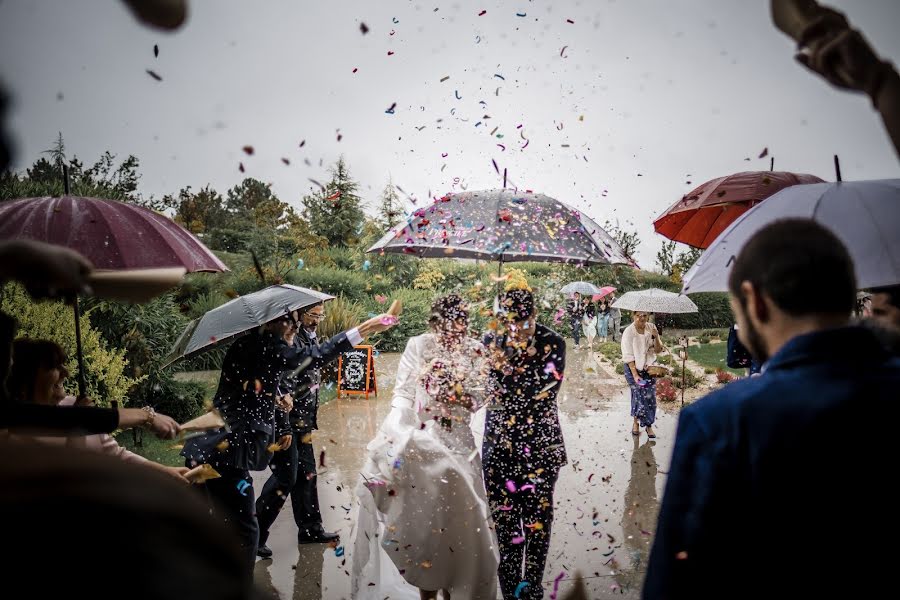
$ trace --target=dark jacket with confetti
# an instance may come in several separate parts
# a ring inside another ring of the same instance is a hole
[[[290,433],[287,415],[275,407],[276,390],[283,372],[290,369],[302,368],[306,354],[301,347],[288,345],[283,339],[268,332],[254,332],[235,341],[225,354],[217,391],[213,403],[229,427],[209,432],[187,441],[181,454],[191,461],[252,470],[264,470],[272,456],[269,447],[280,436]]]
[[[301,327],[295,338],[294,344],[309,362],[304,361],[305,368],[298,372],[290,371],[285,373],[280,388],[281,393],[290,393],[293,398],[293,408],[288,419],[295,433],[307,433],[317,428],[317,413],[321,380],[320,368],[337,359],[342,352],[352,350],[353,346],[348,339],[345,331],[321,343],[314,339]]]
[[[504,369],[492,368],[488,381],[489,396],[482,453],[485,469],[500,469],[504,478],[523,477],[537,469],[557,469],[568,462],[558,414],[557,397],[565,368],[566,343],[560,335],[538,323],[533,341],[528,350],[507,349],[508,363]],[[496,342],[488,337],[485,341],[489,344]]]

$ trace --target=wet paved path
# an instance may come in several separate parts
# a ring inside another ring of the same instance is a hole
[[[556,489],[554,526],[544,584],[549,593],[559,573],[566,573],[559,586],[560,593],[571,587],[576,570],[583,576],[591,598],[638,598],[673,442],[678,415],[659,409],[656,431],[658,438],[651,442],[643,432],[638,440],[630,434],[629,395],[622,376],[615,374],[610,363],[599,364],[584,348],[569,351],[569,366],[559,399],[561,421],[570,463],[562,469]],[[388,411],[398,354],[382,354],[376,360],[380,396],[343,398],[324,405],[319,412],[319,427],[314,438],[316,454],[325,449],[325,468],[319,468],[319,495],[326,529],[340,532],[346,553],[341,557],[325,545],[298,545],[290,508],[287,504],[275,522],[268,545],[275,551],[273,559],[256,562],[256,580],[261,587],[274,591],[280,599],[350,598],[351,532],[357,509],[353,494],[366,447]],[[269,473],[256,473],[254,488],[259,491]],[[476,429],[483,427],[483,414],[477,414]]]

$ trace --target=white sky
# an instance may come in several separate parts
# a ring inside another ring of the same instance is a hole
[[[832,154],[840,155],[845,180],[897,177],[900,164],[875,112],[866,98],[834,90],[793,61],[793,43],[770,24],[767,0],[419,1],[192,0],[190,22],[176,33],[161,33],[138,24],[117,0],[0,0],[0,76],[15,97],[9,125],[17,146],[17,168],[28,166],[63,132],[69,153],[91,162],[108,149],[122,157],[134,153],[141,161],[141,193],[158,196],[209,183],[222,193],[248,175],[271,183],[281,199],[298,206],[312,179],[327,180],[326,168],[342,152],[371,207],[390,176],[421,204],[464,184],[469,190],[502,186],[491,159],[519,186],[548,194],[579,208],[601,223],[608,218],[633,223],[644,241],[637,257],[644,268],[652,267],[662,238],[653,233],[652,219],[695,186],[711,178],[739,171],[768,169],[769,158],[756,158],[767,147],[777,169],[812,173],[833,181]],[[833,1],[866,35],[884,58],[900,63],[900,2],[889,0]],[[252,158],[241,151],[246,144],[256,148]],[[156,82],[145,71],[153,70],[164,79]],[[395,115],[384,113],[396,101]],[[360,21],[371,29],[362,36]]]

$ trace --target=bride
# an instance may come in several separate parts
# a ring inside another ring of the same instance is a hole
[[[487,370],[482,345],[467,337],[468,311],[464,300],[454,293],[434,301],[429,322],[433,331],[410,339],[398,366],[391,411],[367,449],[367,458],[356,493],[361,504],[353,551],[352,590],[353,598],[437,598],[439,589],[452,599],[496,599],[498,550],[484,490],[481,462],[470,426],[471,415],[484,403],[484,386]]]

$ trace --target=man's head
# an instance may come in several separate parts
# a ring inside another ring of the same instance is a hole
[[[871,303],[872,319],[879,325],[884,328],[900,334],[900,285],[876,288],[871,290]]]
[[[758,361],[764,362],[787,341],[800,333],[844,325],[848,322],[856,300],[856,282],[852,260],[842,242],[830,231],[809,219],[787,219],[772,223],[759,231],[743,246],[734,262],[728,281],[732,309],[739,327],[737,337]]]
[[[533,295],[531,291],[523,289],[516,289],[505,292],[499,299],[499,314],[506,322],[509,332],[510,339],[517,342],[526,342],[532,338],[536,329],[535,306]]]
[[[429,318],[429,324],[435,333],[447,339],[460,338],[466,335],[469,321],[469,312],[468,305],[462,297],[457,294],[450,294],[437,298],[432,305]]]
[[[321,302],[308,307],[302,312],[301,319],[301,324],[306,331],[310,333],[316,333],[318,325],[325,317],[324,303]]]
[[[297,331],[297,325],[299,316],[298,311],[292,311],[276,319],[265,324],[264,329],[283,339],[289,343],[293,343],[294,337]]]
[[[573,297],[575,300],[579,300],[580,298],[580,293],[578,292],[574,292]]]

